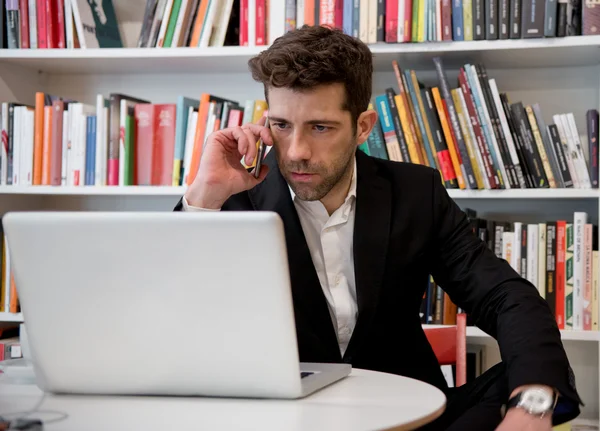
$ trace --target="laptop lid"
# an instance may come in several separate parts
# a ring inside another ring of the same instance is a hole
[[[277,397],[293,396],[301,392],[300,373],[283,222],[275,212],[15,212],[4,215],[3,223],[8,242],[12,267],[27,329],[38,384],[47,391],[76,393],[190,395]]]

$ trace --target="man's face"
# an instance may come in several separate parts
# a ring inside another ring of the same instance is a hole
[[[269,116],[272,132],[275,142],[274,146],[280,171],[297,197],[303,200],[321,200],[335,186],[349,169],[355,149],[358,143],[353,128],[350,112],[342,109],[345,99],[345,92],[343,84],[332,84],[301,92],[283,88],[269,88]]]

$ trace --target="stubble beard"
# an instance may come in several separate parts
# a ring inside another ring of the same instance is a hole
[[[294,193],[300,200],[307,201],[315,201],[320,200],[326,196],[340,181],[348,171],[354,155],[354,149],[335,159],[329,167],[322,164],[311,164],[307,161],[295,162],[282,162],[277,152],[276,152],[279,169]],[[291,177],[291,172],[304,172],[317,174],[323,181],[315,185],[295,183]]]

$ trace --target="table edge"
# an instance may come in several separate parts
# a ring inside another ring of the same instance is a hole
[[[430,423],[441,416],[445,410],[447,405],[446,399],[444,402],[438,409],[427,415],[422,417],[395,427],[389,428],[388,431],[409,431],[414,430],[422,426]]]

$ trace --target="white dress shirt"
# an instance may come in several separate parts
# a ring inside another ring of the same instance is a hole
[[[302,201],[289,189],[300,220],[306,241],[322,288],[329,307],[331,318],[337,333],[338,341],[342,357],[345,352],[355,326],[358,312],[354,269],[353,246],[353,237],[355,214],[356,188],[357,176],[356,161],[354,161],[353,173],[350,187],[344,203],[330,216],[321,201]],[[188,205],[184,196],[182,204],[184,211],[201,211],[205,209]]]

